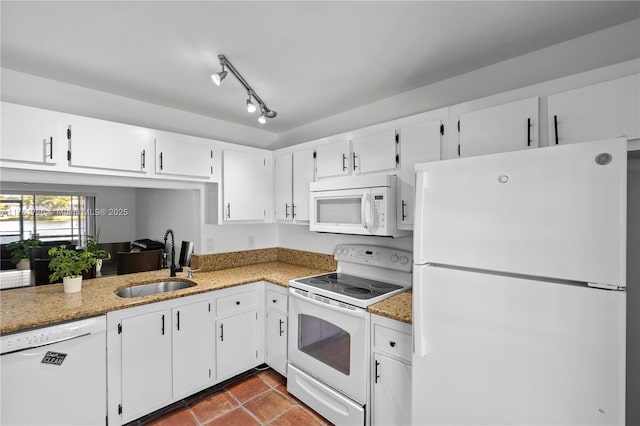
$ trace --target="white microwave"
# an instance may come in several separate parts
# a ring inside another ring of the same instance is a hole
[[[398,230],[396,224],[396,194],[398,186],[397,177],[393,175],[370,175],[330,179],[310,183],[310,230],[320,232],[363,235],[396,237],[409,235],[409,231]]]

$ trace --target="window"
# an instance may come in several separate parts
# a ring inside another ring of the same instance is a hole
[[[89,213],[95,210],[95,196],[72,194],[0,194],[0,243],[5,244],[17,240],[35,238],[43,241],[62,240],[69,240],[78,245],[85,245],[87,235],[94,235],[96,230],[95,216]]]

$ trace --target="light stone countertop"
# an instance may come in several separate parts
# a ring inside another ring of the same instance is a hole
[[[412,325],[412,294],[411,289],[407,291],[403,292],[368,307],[367,310],[373,314],[380,315],[392,319],[407,323]]]
[[[163,270],[107,277],[83,281],[81,293],[65,294],[61,284],[56,284],[5,290],[0,293],[0,333],[4,334],[57,323],[94,316],[117,310],[235,286],[262,280],[286,287],[290,279],[325,273],[327,270],[275,261],[269,262],[205,272],[195,272],[192,279],[186,279],[186,272],[178,273],[175,280],[193,281],[197,286],[170,292],[132,298],[120,298],[114,293],[119,289],[134,285],[160,281],[169,279],[169,270]]]

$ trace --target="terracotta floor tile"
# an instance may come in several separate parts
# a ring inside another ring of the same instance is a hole
[[[249,401],[243,405],[244,407],[263,423],[267,423],[282,413],[288,410],[294,403],[289,399],[280,393],[273,390],[270,390]]]
[[[301,403],[301,401],[299,400],[293,395],[288,392],[286,388],[286,384],[280,384],[282,385],[278,385],[275,389],[281,393],[295,403]]]
[[[195,419],[187,407],[182,407],[164,415],[161,417],[152,421],[144,423],[147,426],[198,426],[198,423]]]
[[[270,426],[318,426],[321,424],[313,418],[309,413],[304,410],[299,406],[295,406],[273,421]]]
[[[332,426],[332,423],[330,422],[319,414],[317,413],[309,407],[301,403],[300,407],[304,410],[319,423],[324,426]]]
[[[240,407],[226,414],[221,416],[206,424],[208,426],[261,426],[247,411]]]
[[[269,386],[265,384],[263,380],[256,376],[252,376],[232,384],[227,387],[227,390],[242,403],[243,403],[255,397],[265,391],[269,389]]]
[[[239,406],[238,402],[225,390],[222,390],[218,392],[189,405],[191,409],[199,421],[203,423],[228,412]]]
[[[280,384],[284,384],[286,381],[285,377],[280,374],[274,370],[268,369],[270,370],[262,371],[256,375],[261,378],[266,384],[272,387],[275,387]]]

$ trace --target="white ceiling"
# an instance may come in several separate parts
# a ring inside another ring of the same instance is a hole
[[[640,17],[640,2],[588,1],[470,1],[412,1],[340,2],[336,1],[224,2],[217,1],[67,2],[37,2],[1,1],[1,64],[6,68],[269,131],[277,134],[400,93],[631,20]],[[219,88],[213,85],[209,75],[220,70],[217,54],[224,54],[278,116],[261,126],[245,109],[246,93],[240,84],[230,75]]]

